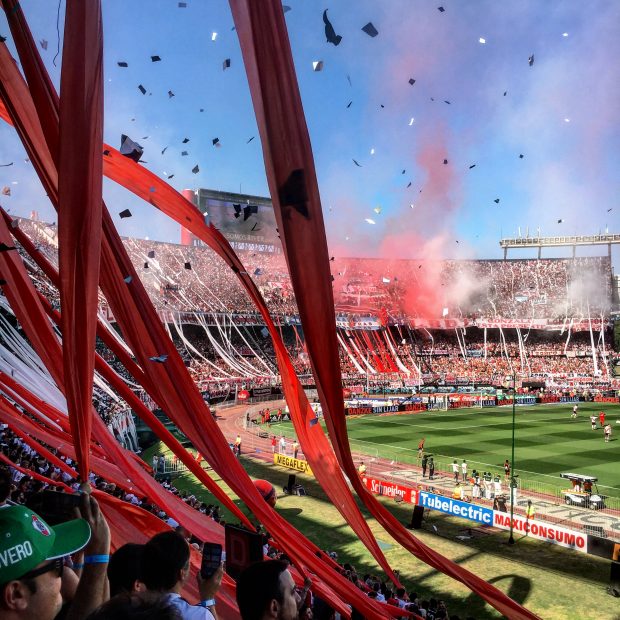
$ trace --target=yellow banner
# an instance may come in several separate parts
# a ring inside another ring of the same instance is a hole
[[[279,465],[302,472],[311,475],[313,475],[309,465],[307,461],[293,458],[282,454],[274,453],[274,464]]]

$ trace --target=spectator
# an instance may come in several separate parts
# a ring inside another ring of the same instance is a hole
[[[270,618],[281,620],[297,620],[301,601],[292,577],[288,569],[288,564],[279,560],[270,560],[251,565],[241,574],[237,583],[237,601],[242,620],[266,620]]]
[[[4,466],[0,466],[0,507],[6,504],[8,500],[11,493],[12,483],[12,478],[10,470]]]
[[[190,547],[186,540],[176,532],[163,532],[153,537],[144,547],[142,559],[142,580],[149,591],[166,594],[166,600],[170,601],[178,609],[183,620],[208,620],[217,619],[215,607],[215,596],[220,587],[223,574],[223,564],[209,579],[203,579],[199,571],[197,575],[198,588],[201,600],[198,605],[191,605],[182,598],[180,593],[188,579],[190,574]]]
[[[89,615],[87,620],[183,620],[177,607],[160,595],[152,593],[133,593],[125,592],[113,598]]]
[[[87,545],[91,536],[91,528],[86,520],[78,519],[51,527],[37,515],[23,506],[8,506],[0,509],[0,530],[4,533],[0,538],[0,553],[9,560],[0,562],[0,616],[5,620],[33,619],[40,620],[52,620],[59,612],[63,603],[61,592],[61,581],[64,565],[64,557],[79,551]]]
[[[110,587],[110,597],[125,593],[145,592],[146,587],[140,579],[142,558],[144,545],[133,543],[127,543],[121,547],[111,556],[108,568],[108,576]]]

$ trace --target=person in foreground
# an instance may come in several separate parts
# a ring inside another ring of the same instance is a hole
[[[271,560],[252,564],[241,574],[237,583],[236,596],[240,613],[243,620],[266,620],[270,619],[285,620],[298,620],[301,600],[292,577],[288,569],[288,563],[278,560]]]
[[[211,577],[207,579],[202,578],[199,571],[197,575],[197,579],[201,602],[196,605],[191,605],[181,597],[181,592],[190,575],[190,547],[186,540],[176,532],[172,531],[158,534],[145,544],[142,553],[142,559],[141,580],[149,592],[164,594],[164,599],[169,602],[178,609],[182,620],[217,620],[215,597],[220,588],[223,575],[223,563]]]
[[[160,594],[144,592],[124,592],[115,596],[88,616],[87,620],[183,620],[180,611],[173,603]]]
[[[106,570],[110,542],[109,529],[95,499],[85,492],[79,513],[85,518],[78,518],[53,526],[48,525],[41,517],[22,505],[0,506],[0,617],[4,620],[53,620],[62,608],[64,584],[63,575],[66,557],[85,549],[84,568],[78,585],[74,592],[66,618],[72,620],[83,618],[108,598]]]

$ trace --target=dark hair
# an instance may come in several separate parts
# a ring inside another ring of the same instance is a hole
[[[260,620],[273,598],[281,604],[284,599],[279,576],[288,568],[288,564],[279,560],[270,560],[255,563],[251,565],[242,572],[237,582],[236,595],[239,611],[243,620]]]
[[[4,502],[9,496],[11,491],[12,479],[10,470],[4,466],[0,466],[0,502]]]
[[[156,535],[144,545],[140,575],[148,590],[164,592],[171,590],[180,579],[180,571],[188,566],[190,555],[189,545],[182,536],[173,531],[167,531]]]
[[[180,610],[160,594],[148,593],[124,593],[114,597],[91,613],[86,620],[181,620]]]
[[[127,543],[119,548],[115,553],[111,555],[107,571],[110,587],[110,596],[113,597],[123,592],[132,593],[135,581],[140,578],[141,572],[141,567],[144,545],[133,543]]]

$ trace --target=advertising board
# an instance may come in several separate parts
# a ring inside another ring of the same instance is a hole
[[[419,491],[418,496],[418,504],[422,506],[448,514],[491,526],[493,523],[493,510],[473,504],[449,498],[424,491]]]
[[[368,476],[363,476],[362,480],[364,484],[372,493],[383,496],[394,498],[398,496],[405,502],[413,504],[417,504],[417,490],[412,488],[395,483],[378,479]]]
[[[313,475],[310,467],[307,461],[286,456],[286,455],[276,453],[274,456],[274,464],[305,473]]]
[[[513,527],[513,531],[517,534],[523,534],[535,539],[542,540],[557,545],[585,553],[587,553],[588,547],[588,535],[583,533],[570,530],[550,523],[532,520],[528,522],[527,518],[514,514],[512,523]],[[509,513],[494,511],[493,520],[493,526],[500,529],[509,530],[511,521]]]

